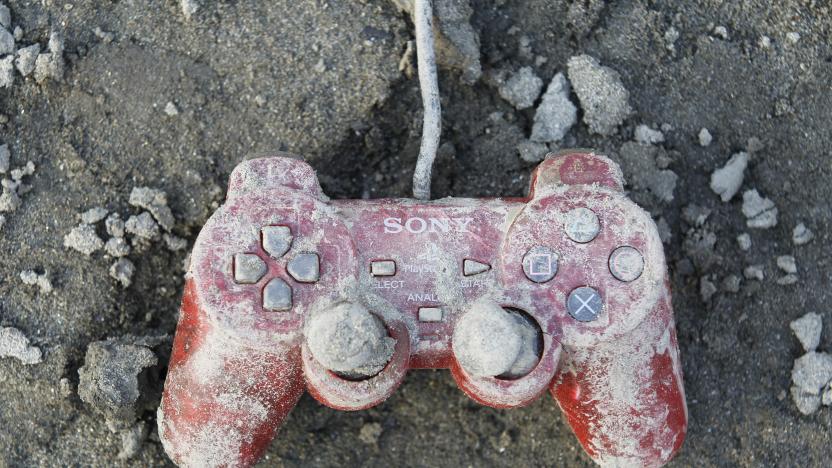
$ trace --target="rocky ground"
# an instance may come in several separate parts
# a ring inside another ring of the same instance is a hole
[[[304,155],[317,170],[325,191],[333,197],[408,196],[420,135],[421,111],[406,0],[227,2],[200,0],[132,2],[7,0],[0,8],[0,305],[0,466],[169,466],[155,430],[155,413],[182,290],[183,265],[191,242],[222,197],[230,170],[244,158],[280,149]],[[589,146],[618,160],[624,168],[631,196],[654,215],[665,236],[690,415],[689,435],[675,466],[828,466],[832,456],[832,397],[826,385],[832,375],[831,210],[832,142],[832,22],[827,4],[808,0],[668,2],[662,1],[470,1],[437,2],[444,132],[434,177],[434,196],[519,196],[525,194],[531,169],[548,149]],[[414,371],[386,404],[358,413],[335,412],[304,396],[273,444],[263,466],[591,466],[550,397],[519,410],[499,411],[479,406],[461,394],[446,371]]]

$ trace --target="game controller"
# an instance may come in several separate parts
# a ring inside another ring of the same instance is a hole
[[[425,202],[410,199],[328,200],[311,166],[290,156],[243,161],[231,175],[227,200],[208,220],[194,246],[158,420],[159,435],[169,456],[181,466],[250,466],[260,458],[305,389],[322,404],[340,410],[362,410],[383,402],[399,385],[409,369],[449,368],[459,387],[474,400],[497,409],[527,405],[549,389],[588,455],[600,465],[660,466],[670,460],[683,443],[688,418],[663,247],[651,216],[626,198],[620,168],[606,157],[578,150],[548,156],[532,174],[530,192],[526,198],[467,199],[449,198]]]

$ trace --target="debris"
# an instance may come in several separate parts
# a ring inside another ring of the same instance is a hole
[[[165,106],[164,111],[166,115],[173,117],[173,116],[177,116],[179,114],[179,110],[176,105],[172,102],[168,102]]]
[[[738,275],[731,274],[723,280],[721,285],[723,290],[730,293],[735,293],[739,292],[740,287],[741,283],[741,279]]]
[[[521,110],[531,107],[537,99],[541,92],[543,85],[543,81],[536,75],[531,67],[523,67],[512,75],[498,90],[501,97],[513,105],[516,109]]]
[[[377,445],[380,437],[383,431],[382,427],[379,423],[375,422],[366,423],[361,427],[358,438],[366,444],[371,445]]]
[[[791,44],[795,44],[799,41],[801,37],[799,33],[797,32],[788,32],[786,35],[786,40]]]
[[[680,36],[679,32],[674,26],[670,26],[665,32],[664,36],[665,44],[666,49],[672,53],[676,52],[675,44]]]
[[[20,74],[25,77],[31,74],[35,69],[37,58],[41,49],[39,44],[33,44],[33,45],[19,49],[17,52],[17,57],[15,60],[15,66]]]
[[[832,355],[821,352],[810,351],[799,358],[795,360],[791,375],[793,383],[803,391],[812,395],[819,395],[823,389],[832,379]]]
[[[569,100],[570,86],[563,73],[557,73],[552,79],[535,112],[533,128],[530,140],[534,142],[552,142],[562,140],[571,127],[576,123],[577,115],[577,107]]]
[[[820,407],[822,398],[820,396],[807,393],[797,386],[792,385],[790,389],[793,401],[802,415],[810,415],[816,412]]]
[[[7,173],[10,167],[10,152],[7,144],[2,144],[4,145],[0,145],[0,174],[4,174]]]
[[[128,218],[125,224],[126,233],[127,232],[143,239],[154,240],[159,237],[159,228],[150,213],[146,212],[146,211],[137,216],[133,215]]]
[[[771,46],[771,41],[770,37],[763,35],[762,35],[758,41],[758,45],[763,49],[769,49]]]
[[[815,351],[819,344],[822,330],[822,319],[820,315],[813,312],[809,312],[800,318],[795,320],[790,323],[790,327],[793,332],[800,342],[805,351],[810,352]]]
[[[756,189],[744,191],[742,211],[747,219],[747,226],[751,228],[762,228],[764,229],[776,226],[778,211],[773,202],[767,198],[762,198]]]
[[[618,126],[633,112],[628,102],[629,93],[622,83],[619,74],[610,68],[603,66],[593,57],[586,55],[580,55],[570,58],[567,65],[569,78],[584,111],[584,121],[589,127],[591,132],[608,136],[614,134]]]
[[[114,237],[123,237],[125,233],[125,224],[118,213],[112,213],[105,221],[105,227],[108,234]]]
[[[48,47],[49,52],[38,55],[35,66],[34,74],[36,82],[40,84],[44,82],[48,79],[52,79],[56,81],[62,81],[64,72],[64,62],[63,58],[64,44],[64,40],[62,34],[54,29],[50,35]]]
[[[50,294],[53,289],[52,285],[47,273],[39,274],[32,270],[25,270],[20,273],[20,278],[23,283],[30,286],[38,286],[43,294]]]
[[[744,275],[746,279],[762,281],[764,278],[764,273],[762,265],[750,265],[744,269]]]
[[[116,36],[112,32],[104,31],[97,25],[93,30],[93,32],[97,38],[99,38],[103,42],[107,44],[112,42]]]
[[[797,283],[799,279],[797,275],[795,274],[787,274],[777,279],[777,284],[782,285],[791,285]]]
[[[183,14],[187,20],[190,20],[192,17],[198,10],[200,6],[198,0],[180,0],[180,6]]]
[[[727,28],[724,26],[717,26],[713,29],[713,33],[717,36],[724,40],[728,40],[729,36]]]
[[[105,218],[108,214],[108,210],[102,207],[95,207],[81,214],[81,219],[83,223],[88,224],[93,224]]]
[[[665,141],[664,134],[659,130],[655,130],[644,124],[641,124],[636,127],[634,137],[637,142],[644,144],[653,144],[660,143]]]
[[[16,189],[17,185],[14,185],[10,188],[4,185],[2,190],[2,194],[0,194],[0,213],[5,212],[14,212],[21,205],[21,201]],[[4,179],[3,182],[4,182],[9,179]]]
[[[698,134],[698,138],[700,146],[705,147],[709,146],[713,139],[711,134],[708,129],[703,127]]]
[[[682,209],[682,218],[690,225],[696,227],[701,227],[705,222],[711,213],[710,209],[694,204],[689,204]]]
[[[18,359],[24,364],[28,365],[37,364],[42,361],[42,355],[41,350],[36,347],[29,345],[29,340],[19,329],[8,327],[0,328],[0,358],[5,357],[12,357]]]
[[[120,282],[123,288],[127,288],[131,285],[133,276],[135,269],[134,264],[129,259],[122,257],[117,260],[111,267],[109,271],[110,276]]]
[[[186,240],[175,235],[164,233],[163,238],[167,248],[172,251],[181,251],[187,247],[187,240]]]
[[[682,245],[684,251],[694,264],[700,271],[706,271],[714,264],[718,262],[719,258],[714,252],[714,248],[717,239],[716,234],[706,229],[697,229],[695,228],[688,231]]]
[[[11,25],[11,14],[10,10],[6,5],[0,4],[0,27],[5,28],[9,28]]]
[[[736,237],[739,248],[744,251],[749,250],[752,245],[752,241],[750,235],[746,233],[741,234]]]
[[[745,152],[740,152],[733,155],[723,167],[714,171],[711,176],[710,187],[716,194],[718,194],[723,202],[728,202],[738,191],[743,182],[744,172],[747,166],[749,158],[749,154]]]
[[[793,229],[792,240],[795,245],[803,245],[809,243],[814,237],[814,233],[801,222]]]
[[[129,255],[130,251],[130,247],[126,240],[122,237],[112,237],[104,244],[104,249],[110,256],[118,258],[123,257]]]
[[[700,278],[700,294],[702,298],[703,302],[709,302],[713,295],[717,292],[717,288],[708,278],[704,276]]]
[[[163,229],[169,231],[174,227],[175,220],[171,211],[167,204],[167,196],[165,192],[160,190],[147,187],[137,187],[132,190],[129,200],[129,204],[149,211]]]
[[[103,247],[104,243],[97,235],[93,226],[81,223],[70,231],[64,238],[64,246],[71,248],[85,255],[90,255]]]
[[[15,52],[15,40],[13,34],[8,31],[5,27],[0,27],[0,56],[11,54],[13,55]]]
[[[540,161],[544,159],[549,150],[547,145],[543,143],[538,143],[530,141],[524,141],[515,146],[522,160],[532,163]]]
[[[14,64],[13,66],[14,57],[12,54],[0,59],[0,88],[10,88],[14,82]]]
[[[778,256],[776,260],[777,266],[786,273],[791,274],[797,273],[796,261],[794,257],[790,255],[785,255],[781,256]]]
[[[659,162],[669,157],[664,149],[659,147],[632,142],[627,142],[622,145],[620,152],[623,169],[632,188],[636,190],[647,190],[661,202],[671,202],[674,198],[674,192],[678,177],[673,171],[665,169],[659,169]]]

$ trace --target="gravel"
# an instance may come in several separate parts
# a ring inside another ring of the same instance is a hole
[[[750,265],[744,269],[743,273],[746,279],[752,280],[763,281],[764,277],[764,268],[760,265]]]
[[[777,225],[778,209],[775,207],[774,202],[767,198],[763,198],[755,188],[744,192],[742,210],[747,219],[746,225],[751,228],[767,229]]]
[[[29,340],[20,330],[10,327],[4,327],[0,329],[0,358],[7,357],[15,358],[24,364],[29,365],[39,364],[42,360],[42,355],[41,350],[36,347],[29,345]]]
[[[7,28],[11,27],[11,13],[9,9],[6,5],[0,4],[0,27]]]
[[[64,39],[62,34],[56,30],[52,30],[48,45],[48,52],[39,54],[36,60],[34,74],[36,82],[40,84],[48,80],[53,80],[59,82],[63,81],[64,71],[64,60],[63,56],[64,48]]]
[[[11,54],[15,54],[15,40],[13,34],[8,31],[5,27],[0,27],[0,56]]]
[[[103,247],[104,243],[96,233],[95,229],[92,225],[82,223],[71,230],[64,238],[64,246],[75,250],[85,255],[90,255]]]
[[[169,231],[173,228],[175,221],[174,217],[168,205],[167,196],[165,192],[160,190],[147,187],[137,187],[132,190],[129,200],[130,205],[148,210],[155,219],[164,230]]]
[[[30,286],[37,286],[43,294],[50,294],[53,289],[51,281],[46,273],[39,274],[32,270],[25,270],[20,273],[20,278],[23,283]]]
[[[150,240],[154,240],[158,239],[160,234],[159,227],[150,213],[145,211],[138,215],[133,215],[128,218],[125,224],[125,231],[141,239]]]
[[[776,259],[777,266],[783,271],[788,274],[792,274],[797,273],[796,261],[794,257],[790,255],[784,255],[782,256],[778,256]]]
[[[128,288],[132,283],[132,278],[135,271],[135,266],[129,259],[122,257],[112,264],[109,270],[109,273],[111,277],[119,282],[124,289]]]
[[[0,88],[9,88],[13,85],[14,81],[14,56],[9,55],[0,59]]]
[[[93,224],[98,222],[105,218],[108,214],[108,210],[102,207],[96,207],[88,210],[80,215],[82,223],[89,224]]]
[[[553,142],[562,140],[566,134],[577,121],[577,109],[569,98],[570,90],[569,84],[563,73],[557,73],[550,82],[536,110],[530,140],[534,142]]]
[[[733,155],[723,167],[714,171],[711,176],[710,187],[720,197],[723,202],[728,202],[739,190],[742,184],[745,170],[749,160],[749,154],[745,152],[740,152]]]
[[[10,154],[9,148],[7,144],[2,144],[0,147],[0,174],[5,174],[9,171],[11,159]]]
[[[752,241],[750,235],[747,233],[743,233],[738,235],[736,239],[739,247],[742,251],[748,251],[752,245]]]
[[[107,254],[113,257],[123,257],[129,255],[130,251],[130,246],[127,242],[123,237],[112,237],[104,244],[104,249]]]
[[[547,145],[543,143],[539,143],[531,141],[523,141],[516,146],[516,149],[522,160],[531,163],[542,161],[546,155],[550,151]]]
[[[673,200],[678,177],[673,171],[659,168],[660,161],[667,156],[663,149],[655,146],[631,142],[626,142],[620,149],[621,160],[626,180],[634,190],[640,190],[649,192],[660,202],[668,203]]]
[[[511,104],[517,109],[520,110],[532,107],[535,102],[540,95],[543,85],[543,81],[535,73],[531,67],[522,67],[516,72],[503,84],[499,88],[499,92],[500,96]]]
[[[35,44],[18,49],[17,53],[17,57],[15,60],[15,66],[20,74],[25,77],[30,75],[35,69],[37,58],[40,52],[41,48],[39,44]]]
[[[792,239],[793,243],[797,246],[804,245],[812,241],[814,237],[814,233],[801,222],[793,230],[792,235]]]
[[[584,113],[583,121],[588,125],[591,132],[603,135],[612,135],[617,132],[617,128],[632,112],[629,102],[629,93],[622,83],[618,72],[608,67],[601,65],[597,59],[588,55],[578,55],[569,59],[567,66],[569,79],[577,95]]]
[[[634,137],[635,141],[644,144],[656,144],[664,142],[665,140],[664,134],[659,130],[655,130],[644,124],[640,124],[635,128]]]
[[[698,141],[700,146],[705,147],[709,146],[713,140],[713,138],[710,132],[707,128],[702,128],[698,134]]]
[[[114,237],[123,237],[125,233],[125,222],[121,218],[121,216],[117,213],[112,213],[105,221],[105,228],[108,234]]]
[[[793,332],[800,342],[804,350],[808,352],[815,351],[820,343],[822,328],[822,318],[818,313],[810,312],[800,318],[795,320],[790,323],[790,327]]]
[[[810,351],[805,354],[796,360],[792,369],[792,380],[795,385],[806,393],[819,396],[824,388],[832,379],[832,355],[821,352]]]

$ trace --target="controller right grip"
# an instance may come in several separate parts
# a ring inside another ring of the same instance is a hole
[[[602,466],[662,466],[672,458],[682,445],[686,434],[687,414],[680,361],[669,293],[663,296],[639,326],[622,337],[588,347],[564,346],[561,366],[551,385],[550,390],[585,450],[595,462]]]
[[[167,452],[178,465],[184,467],[226,466],[231,467],[254,465],[268,447],[280,425],[302,395],[304,388],[299,347],[287,345],[285,349],[266,352],[252,348],[227,337],[213,326],[199,306],[192,278],[187,280],[181,311],[161,404],[158,411],[159,436]]]

